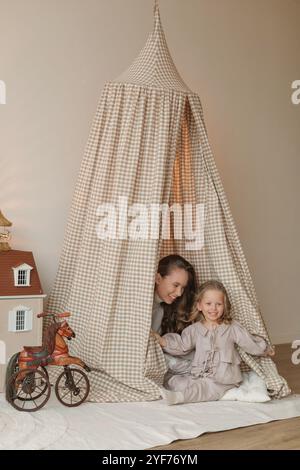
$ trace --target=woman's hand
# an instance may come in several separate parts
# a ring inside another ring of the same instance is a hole
[[[275,347],[273,346],[268,346],[264,354],[265,357],[271,357],[275,356]]]
[[[152,330],[151,329],[151,334],[156,340],[160,345],[161,347],[165,347],[166,345],[166,340],[162,337],[156,332]]]

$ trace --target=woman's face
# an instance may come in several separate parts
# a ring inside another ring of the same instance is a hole
[[[158,273],[156,275],[156,292],[159,297],[163,301],[168,304],[172,304],[178,297],[182,296],[184,290],[188,283],[188,274],[185,269],[179,268],[173,268],[169,274],[163,277]]]

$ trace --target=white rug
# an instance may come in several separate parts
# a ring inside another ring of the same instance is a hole
[[[221,431],[300,416],[300,396],[294,395],[281,400],[264,403],[255,403],[222,401],[171,406],[167,406],[163,400],[150,402],[100,404],[102,403],[86,403],[72,409],[65,407],[58,402],[53,394],[49,401],[42,410],[34,413],[18,412],[5,402],[4,395],[0,393],[0,449],[77,449],[132,450],[145,449],[159,445],[165,445],[177,439],[187,439],[196,437],[204,433]]]

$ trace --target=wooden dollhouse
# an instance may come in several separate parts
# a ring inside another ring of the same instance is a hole
[[[37,318],[37,314],[43,312],[43,300],[45,296],[43,293],[35,261],[32,252],[15,250],[11,249],[8,243],[10,236],[6,228],[12,224],[3,216],[0,210],[0,392],[4,392],[5,375],[6,365],[10,357],[16,352],[22,349],[24,345],[38,345],[42,343],[42,322]]]

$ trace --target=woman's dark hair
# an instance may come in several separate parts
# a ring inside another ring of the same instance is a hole
[[[188,275],[188,282],[181,297],[179,297],[171,304],[162,303],[164,311],[161,327],[161,333],[162,335],[169,332],[181,333],[185,327],[189,326],[191,323],[189,319],[194,300],[194,296],[197,288],[197,284],[195,271],[192,265],[180,255],[172,254],[161,259],[158,266],[157,272],[163,277],[167,276],[175,269],[184,269]]]

